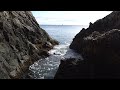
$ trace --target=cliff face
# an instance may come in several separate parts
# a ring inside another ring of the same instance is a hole
[[[89,27],[86,29],[83,28],[75,37],[73,40],[73,41],[70,46],[70,48],[75,50],[79,52],[83,52],[80,50],[80,47],[84,37],[86,37],[93,33],[95,31],[96,31],[102,34],[103,33],[104,33],[113,29],[120,29],[120,12],[119,11],[115,11],[105,17],[96,21],[94,24],[90,23]]]
[[[58,44],[58,42],[54,40],[41,28],[40,28],[39,24],[38,24],[30,11],[1,11],[0,14],[0,78],[2,79],[17,78],[25,71],[27,67],[35,61],[43,57],[48,56],[48,55],[47,51],[51,49],[54,45]]]
[[[78,61],[75,66],[73,63],[76,61],[74,59],[70,61],[66,61],[62,62],[58,71],[55,77],[56,78],[64,78],[65,75],[65,78],[120,78],[120,13],[119,11],[115,11],[110,14],[102,19],[98,20],[94,23],[90,23],[90,25],[87,29],[83,29],[77,34],[73,40],[73,41],[70,46],[71,49],[73,49],[82,55],[84,59],[84,61]],[[68,72],[70,73],[66,73],[66,71]]]

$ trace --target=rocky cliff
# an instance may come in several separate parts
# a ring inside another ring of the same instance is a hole
[[[120,12],[119,11],[115,11],[105,17],[101,19],[97,20],[93,25],[90,21],[90,24],[88,28],[86,29],[83,28],[75,37],[73,40],[73,41],[70,46],[70,48],[76,50],[76,51],[81,53],[82,51],[80,48],[81,45],[82,47],[82,41],[84,41],[84,37],[86,37],[93,33],[95,31],[99,32],[100,34],[104,33],[113,29],[120,29]]]
[[[99,20],[97,20],[94,24],[90,23],[89,27],[86,29],[83,28],[75,37],[73,40],[73,41],[70,46],[71,49],[73,49],[82,55],[84,59],[83,61],[80,60],[76,62],[76,60],[75,59],[63,61],[60,65],[60,66],[57,73],[56,74],[55,78],[66,78],[70,79],[73,78],[112,78],[120,78],[120,13],[119,11],[115,11],[113,12],[107,16]],[[74,64],[75,63],[77,64]]]
[[[47,34],[45,30],[42,29],[36,21],[34,17],[30,11],[1,11],[0,14],[0,79],[21,78],[20,77],[22,73],[24,73],[27,68],[35,61],[41,58],[45,57],[49,55],[47,52],[49,50],[55,45],[59,43],[58,42],[54,40]]]

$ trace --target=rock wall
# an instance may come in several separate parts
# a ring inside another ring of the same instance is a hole
[[[75,49],[74,50],[82,55],[84,59],[84,61],[78,61],[75,66],[75,64],[72,64],[76,61],[74,59],[69,61],[67,60],[60,64],[60,66],[56,75],[55,78],[59,79],[60,78],[70,78],[68,79],[75,78],[87,78],[91,79],[96,78],[120,78],[120,13],[119,11],[115,11],[110,14],[102,19],[98,20],[94,23],[90,23],[90,26],[86,29],[83,28],[75,37],[73,40],[73,41],[70,46],[71,49]],[[65,73],[68,72],[70,73]]]
[[[36,21],[34,17],[30,11],[1,11],[0,14],[0,79],[21,78],[20,77],[22,73],[24,73],[27,68],[35,61],[43,57],[49,56],[48,55],[47,51],[51,49],[55,45],[59,43],[57,41],[52,39],[46,32],[46,31],[42,29]]]
[[[104,33],[113,29],[120,29],[120,12],[119,11],[115,11],[111,13],[103,18],[98,20],[93,24],[90,22],[90,24],[88,28],[86,29],[83,28],[75,37],[73,40],[73,41],[70,46],[70,48],[76,50],[76,51],[81,53],[82,51],[81,52],[80,47],[84,37],[86,37],[93,33],[95,31],[96,31],[102,34],[103,33]]]

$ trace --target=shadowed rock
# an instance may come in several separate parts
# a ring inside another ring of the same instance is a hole
[[[62,78],[66,79],[70,79],[74,78],[78,79],[78,78],[82,79],[83,78],[87,78],[91,79],[98,78],[120,78],[120,13],[119,11],[115,11],[110,14],[102,19],[98,20],[94,23],[92,24],[91,22],[89,28],[85,29],[83,29],[77,34],[73,40],[73,41],[70,46],[71,49],[75,49],[74,50],[82,55],[84,59],[84,61],[81,61],[77,62],[77,66],[73,64],[71,66],[70,63],[75,61],[69,60],[69,59],[60,64],[60,66],[57,73],[56,74],[55,78],[58,79],[62,79]]]

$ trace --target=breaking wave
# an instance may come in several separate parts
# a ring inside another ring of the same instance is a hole
[[[30,71],[29,76],[35,79],[53,79],[56,72],[59,66],[60,62],[61,59],[70,58],[80,58],[82,59],[81,55],[77,53],[76,54],[73,50],[69,49],[69,44],[64,44],[66,45],[56,45],[53,49],[49,51],[50,56],[44,59],[41,59],[33,64],[33,65],[30,66],[29,69],[31,72]]]

